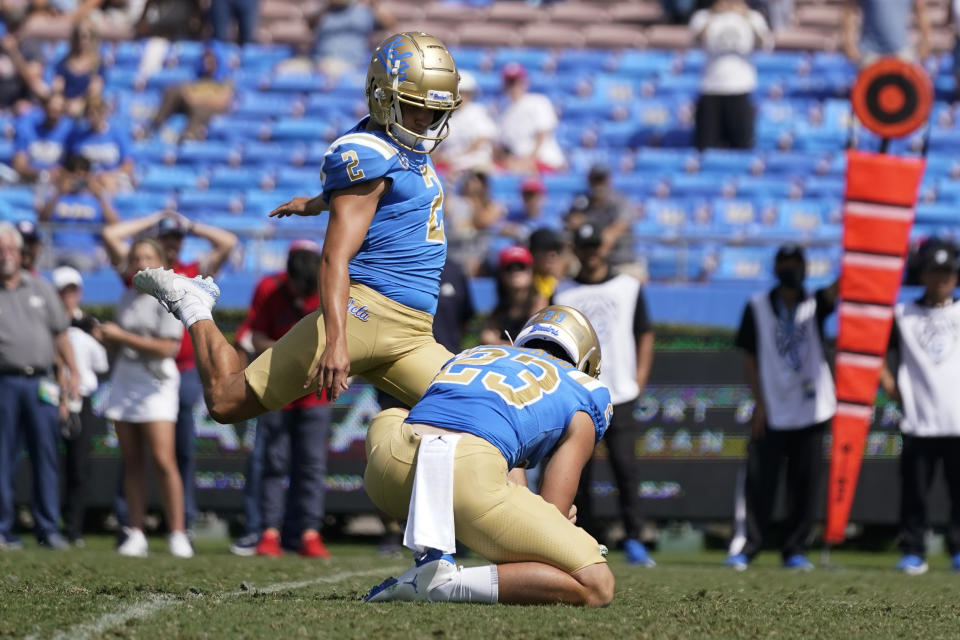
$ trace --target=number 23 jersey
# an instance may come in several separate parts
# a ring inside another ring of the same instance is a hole
[[[607,429],[613,410],[608,389],[599,381],[579,371],[571,365],[540,350],[511,347],[480,346],[463,352],[448,362],[435,378],[420,401],[411,410],[406,422],[425,424],[470,433],[493,443],[503,454],[510,468],[536,465],[557,445],[576,411],[584,411],[593,419],[597,442]]]
[[[446,246],[443,223],[443,190],[429,155],[410,152],[394,144],[383,131],[366,129],[369,116],[331,144],[323,159],[320,175],[328,203],[332,192],[379,178],[385,178],[391,181],[388,191],[381,199],[363,243],[349,265],[349,272],[352,279],[408,307],[434,314],[437,304],[440,277],[445,260]]]

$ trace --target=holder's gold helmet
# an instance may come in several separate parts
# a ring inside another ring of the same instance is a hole
[[[439,39],[424,33],[406,32],[390,36],[377,47],[373,54],[367,70],[365,93],[372,121],[385,127],[387,133],[393,141],[407,149],[419,153],[431,153],[448,134],[448,120],[451,113],[460,106],[459,77],[452,55]],[[424,132],[413,131],[403,126],[402,107],[405,103],[435,110],[436,116],[431,126]],[[420,142],[433,142],[429,149],[417,149]]]
[[[577,309],[563,305],[551,305],[541,310],[528,320],[514,341],[515,346],[522,347],[527,345],[534,347],[537,341],[546,341],[560,347],[577,369],[594,378],[598,377],[600,372],[601,356],[599,341],[594,329],[588,319]]]

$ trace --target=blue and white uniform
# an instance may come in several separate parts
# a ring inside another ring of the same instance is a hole
[[[63,117],[52,127],[47,128],[45,114],[40,110],[23,115],[16,123],[15,153],[26,153],[31,166],[37,169],[48,169],[58,166],[63,160],[66,142],[72,131],[73,123],[69,118]]]
[[[443,190],[429,155],[411,152],[393,143],[384,131],[366,131],[368,118],[364,118],[352,129],[332,143],[324,157],[321,169],[322,190],[328,196],[338,190],[378,178],[390,179],[390,188],[381,200],[362,245],[349,266],[350,278],[405,306],[432,314],[436,311],[440,278],[446,255],[446,242],[443,224]]]
[[[576,412],[585,411],[593,420],[598,442],[607,428],[613,411],[608,388],[599,381],[579,371],[570,364],[537,349],[482,346],[462,352],[445,366],[430,385],[420,402],[411,409],[407,422],[430,425],[473,434],[495,445],[507,460],[508,467],[535,466],[554,449]]]

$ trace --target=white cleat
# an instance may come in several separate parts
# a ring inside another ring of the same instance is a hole
[[[372,589],[364,598],[364,602],[413,601],[436,601],[431,596],[431,591],[453,579],[459,570],[451,555],[439,555],[438,551],[419,560],[414,566],[396,578],[390,578]]]
[[[194,555],[194,550],[187,535],[182,531],[178,531],[168,535],[168,547],[171,554],[176,557],[181,558],[192,558]]]
[[[148,545],[147,540],[143,532],[140,529],[130,528],[125,529],[126,534],[126,538],[117,550],[120,555],[128,557],[147,557],[148,553]]]
[[[171,270],[160,268],[152,268],[139,271],[133,278],[133,284],[136,289],[157,299],[162,306],[179,318],[179,311],[185,298],[192,296],[198,300],[207,308],[212,310],[220,295],[220,289],[212,278],[199,276],[191,278],[178,274]]]

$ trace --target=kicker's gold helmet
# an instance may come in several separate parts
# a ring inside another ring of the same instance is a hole
[[[567,355],[569,360],[582,372],[592,377],[598,377],[600,372],[601,354],[598,337],[589,320],[578,310],[572,307],[563,305],[551,305],[541,310],[528,320],[514,341],[515,346],[522,347],[526,345],[534,346],[536,341],[543,340],[559,346]]]
[[[377,124],[383,125],[391,139],[408,150],[420,153],[431,153],[448,134],[448,120],[451,113],[460,106],[459,77],[452,55],[439,39],[421,32],[405,32],[390,36],[377,47],[373,54],[367,70],[365,91],[371,117]],[[416,132],[403,126],[402,108],[405,104],[428,108],[436,111],[435,120],[425,132]],[[417,149],[421,142],[433,142],[429,149]]]

